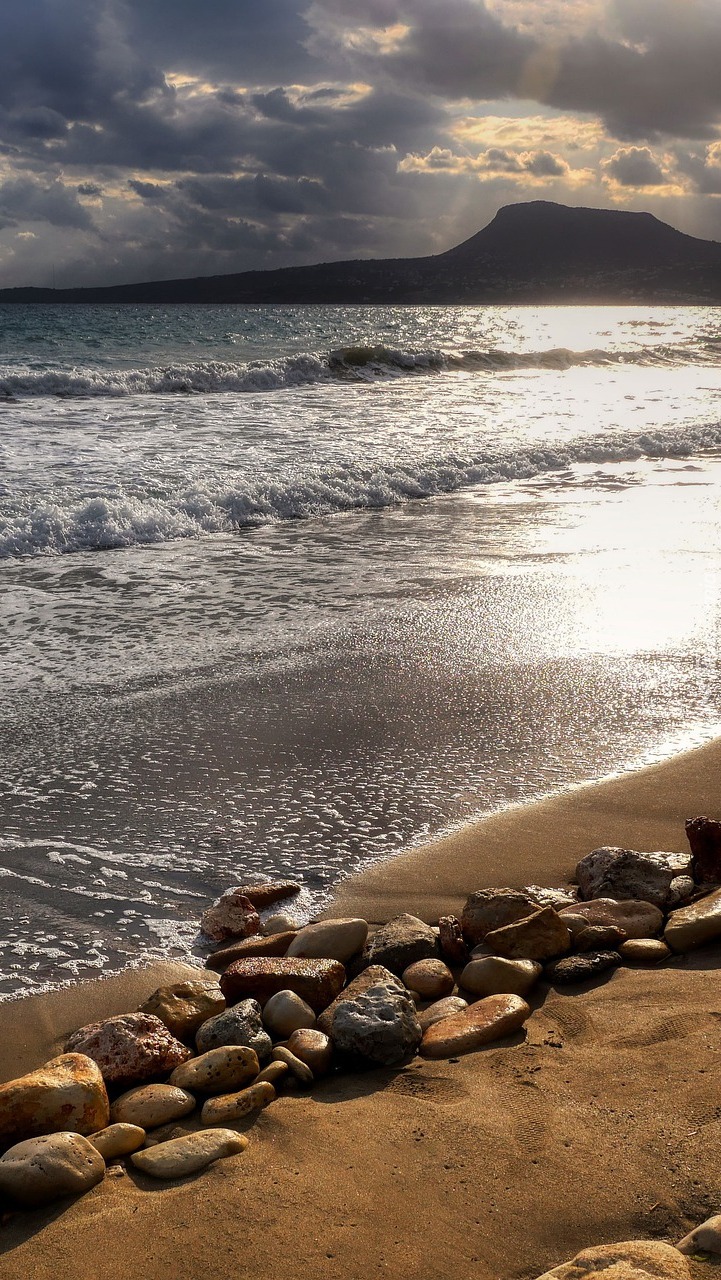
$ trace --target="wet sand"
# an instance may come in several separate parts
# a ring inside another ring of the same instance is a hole
[[[289,1093],[271,1106],[252,1129],[249,1150],[180,1185],[152,1184],[134,1173],[111,1178],[77,1203],[59,1203],[50,1211],[13,1215],[0,1230],[0,1276],[60,1280],[176,1280],[295,1277],[299,1280],[344,1280],[380,1276],[396,1280],[528,1280],[592,1243],[649,1236],[673,1240],[721,1206],[717,1175],[721,1154],[717,1080],[721,1030],[718,994],[720,949],[708,949],[652,970],[623,969],[583,990],[541,990],[525,1033],[456,1062],[418,1062],[402,1070],[341,1077],[316,1087],[311,1097]],[[721,818],[721,741],[649,770],[507,812],[343,883],[331,910],[385,919],[404,908],[432,917],[458,906],[469,890],[493,883],[556,883],[566,878],[578,857],[600,843],[683,849],[683,818],[702,812]],[[4,1006],[0,1011],[0,1068],[4,1079],[50,1055],[70,1024],[135,1006],[177,966],[150,969]],[[714,1268],[697,1266],[695,1276],[718,1274]]]

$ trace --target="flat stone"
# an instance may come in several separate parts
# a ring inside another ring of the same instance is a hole
[[[530,1016],[531,1010],[528,1004],[519,996],[512,994],[496,994],[469,1005],[465,1010],[435,1023],[424,1032],[420,1048],[421,1056],[434,1059],[454,1057],[475,1051],[485,1045],[508,1036],[520,1028]]]
[[[263,1026],[262,1013],[259,1003],[251,998],[242,1001],[203,1023],[196,1035],[196,1046],[199,1053],[230,1045],[247,1046],[255,1051],[261,1064],[269,1058],[272,1047],[272,1041]]]
[[[575,937],[583,929],[589,926],[615,926],[623,930],[627,938],[640,938],[653,936],[663,927],[664,915],[659,908],[649,903],[635,900],[621,900],[598,898],[592,901],[576,904],[572,907],[562,909],[558,914]]]
[[[437,957],[437,945],[436,936],[432,928],[415,916],[405,913],[394,918],[379,928],[366,947],[365,957],[369,965],[382,965],[398,976],[411,964],[419,960]]]
[[[310,1005],[316,1014],[326,1008],[340,992],[345,982],[345,970],[339,961],[298,957],[266,958],[258,957],[235,961],[222,975],[220,985],[229,1005],[245,998],[254,997],[264,1006],[273,995],[282,990],[292,990]]]
[[[394,983],[379,983],[345,1000],[336,1007],[331,1025],[331,1038],[336,1051],[374,1065],[394,1066],[412,1056],[417,1050],[422,1034],[416,1015],[414,1003],[407,994]]]
[[[316,1029],[302,1028],[293,1031],[287,1042],[287,1049],[298,1059],[309,1067],[315,1077],[319,1077],[327,1074],[332,1064],[333,1054],[333,1047],[329,1036]]]
[[[314,1076],[310,1067],[293,1053],[286,1046],[277,1046],[273,1051],[273,1060],[282,1062],[286,1065],[291,1073],[300,1084],[309,1088],[314,1082]]]
[[[624,930],[615,925],[589,925],[574,935],[574,945],[579,952],[586,952],[608,950],[618,950],[620,944],[627,940],[627,936]]]
[[[205,981],[190,981],[159,987],[137,1011],[157,1016],[179,1040],[192,1041],[199,1027],[208,1019],[225,1009],[225,999],[217,983],[209,978]]]
[[[263,1009],[263,1020],[270,1033],[277,1038],[284,1039],[299,1028],[313,1028],[316,1024],[316,1016],[312,1008],[292,990],[281,990],[270,998]]]
[[[415,962],[403,971],[402,980],[407,988],[418,993],[423,1000],[437,1000],[451,994],[455,984],[453,975],[447,966],[441,960],[433,959],[428,959]]]
[[[68,1051],[86,1054],[96,1062],[106,1082],[120,1085],[136,1083],[167,1075],[177,1066],[191,1057],[191,1050],[174,1037],[160,1019],[151,1014],[135,1013],[113,1017],[82,1027],[69,1037],[65,1047]]]
[[[274,957],[285,956],[291,942],[298,931],[294,929],[265,936],[258,935],[241,940],[213,952],[205,961],[206,968],[222,972],[235,960],[259,956],[264,957]]]
[[[570,932],[554,908],[546,907],[532,914],[485,935],[485,945],[498,954],[510,959],[527,959],[543,961],[559,956],[569,950],[571,938]]]
[[[545,967],[544,976],[546,980],[557,985],[579,983],[591,980],[606,971],[618,966],[621,962],[619,952],[612,950],[573,955],[555,961]]]
[[[201,1115],[202,1125],[211,1125],[235,1123],[253,1112],[269,1105],[276,1097],[275,1088],[268,1080],[254,1083],[241,1091],[210,1098],[204,1103]]]
[[[149,1149],[137,1152],[131,1156],[132,1163],[143,1173],[158,1179],[168,1180],[186,1177],[198,1172],[217,1160],[242,1152],[248,1145],[247,1137],[225,1128],[214,1128],[176,1138],[157,1145]]]
[[[707,1253],[715,1255],[721,1255],[721,1215],[714,1215],[695,1228],[678,1242],[676,1247],[682,1254],[691,1255],[699,1253]]]
[[[253,882],[240,886],[237,891],[247,898],[258,911],[264,910],[275,903],[297,895],[301,890],[301,884],[289,881],[273,882],[267,881]]]
[[[426,1032],[427,1028],[444,1019],[462,1011],[468,1007],[468,1001],[459,996],[449,996],[432,1004],[417,1014],[418,1021],[422,1031]]]
[[[620,900],[633,899],[651,903],[662,908],[667,900],[671,883],[675,876],[687,874],[691,865],[688,855],[660,852],[646,853],[615,847],[602,847],[593,851],[578,863],[575,871],[581,899],[608,898]]]
[[[180,1119],[192,1112],[196,1105],[194,1096],[184,1089],[168,1084],[150,1084],[135,1088],[121,1095],[111,1104],[110,1117],[113,1123],[123,1123],[141,1127],[146,1130]]]
[[[619,953],[624,961],[645,964],[656,964],[668,958],[672,953],[669,947],[661,939],[647,938],[630,939],[622,943],[618,948]]]
[[[544,1273],[538,1280],[691,1280],[691,1273],[684,1257],[673,1247],[660,1242],[644,1240],[601,1245],[584,1250],[572,1260]]]
[[[146,1129],[132,1123],[118,1122],[110,1125],[95,1133],[88,1135],[88,1139],[100,1154],[106,1162],[112,1159],[124,1156],[138,1150],[146,1140]]]
[[[564,907],[573,905],[578,899],[578,894],[576,888],[551,888],[535,885],[523,886],[522,892],[527,895],[540,907],[550,906],[559,911]]]
[[[460,987],[477,997],[483,997],[499,994],[513,994],[525,996],[537,982],[543,968],[538,962],[530,960],[512,960],[498,956],[486,956],[469,961],[462,973],[459,982]]]
[[[669,917],[664,932],[664,939],[672,950],[679,953],[688,951],[713,941],[721,936],[721,888],[691,904],[672,912]]]
[[[208,938],[219,942],[230,938],[245,937],[260,933],[260,918],[256,909],[240,888],[233,888],[226,891],[219,899],[203,912],[201,919],[201,930]]]
[[[489,888],[476,891],[468,896],[461,917],[461,923],[463,934],[468,943],[473,946],[483,942],[487,934],[518,920],[526,918],[538,910],[538,904],[527,892],[508,888]]]
[[[451,965],[458,966],[466,963],[468,956],[468,949],[464,939],[460,920],[454,916],[445,916],[438,918],[439,933],[438,944],[442,957]]]
[[[105,1174],[105,1162],[99,1152],[86,1137],[70,1132],[59,1132],[52,1134],[35,1137],[12,1146],[0,1159],[0,1190],[18,1204],[29,1208],[43,1206],[61,1197],[83,1194],[102,1180]]]
[[[109,1117],[109,1102],[103,1077],[95,1061],[81,1053],[69,1053],[52,1059],[36,1070],[0,1086],[0,1141],[2,1145],[22,1139],[60,1131],[71,1131],[87,1134],[107,1125]]]
[[[300,956],[331,959],[345,963],[364,948],[368,934],[368,923],[359,917],[348,919],[330,919],[306,926],[300,930],[290,944],[287,952],[287,956]]]
[[[208,1094],[219,1094],[238,1089],[258,1074],[259,1062],[254,1050],[244,1046],[223,1046],[209,1051],[182,1064],[173,1071],[169,1083],[181,1089]]]
[[[337,1007],[347,999],[351,999],[371,987],[380,983],[390,983],[396,985],[399,990],[404,992],[404,986],[400,978],[382,965],[373,965],[366,968],[347,985],[336,998],[319,1016],[317,1020],[317,1028],[326,1034],[330,1035],[334,1013]]]
[[[702,815],[685,821],[685,829],[691,851],[691,874],[697,883],[721,883],[721,822]]]

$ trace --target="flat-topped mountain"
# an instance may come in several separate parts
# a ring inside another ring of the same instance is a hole
[[[476,235],[442,254],[418,258],[347,261],[263,271],[116,286],[57,290],[24,288],[0,290],[0,302],[137,303],[311,303],[350,304],[527,302],[532,303],[654,302],[683,303],[721,303],[721,243],[687,236],[648,213],[568,207],[542,200],[506,206]]]

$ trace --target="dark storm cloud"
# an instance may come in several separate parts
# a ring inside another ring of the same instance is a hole
[[[660,185],[667,180],[663,170],[648,148],[631,147],[619,150],[602,165],[605,174],[623,186],[638,187]]]
[[[721,143],[707,149],[703,155],[696,152],[676,151],[676,161],[679,172],[690,179],[696,191],[705,195],[721,195]]]
[[[22,222],[47,222],[57,227],[69,227],[87,229],[92,227],[92,220],[87,210],[77,199],[76,193],[57,180],[46,184],[27,178],[21,178],[0,183],[0,225],[17,225]]]

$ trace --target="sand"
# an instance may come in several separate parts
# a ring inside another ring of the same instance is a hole
[[[345,1280],[381,1276],[394,1280],[528,1280],[592,1243],[638,1237],[677,1238],[720,1207],[721,1117],[717,1082],[721,1037],[720,948],[701,951],[653,970],[624,968],[580,991],[542,991],[525,1033],[456,1062],[415,1062],[407,1068],[338,1078],[315,1088],[312,1095],[281,1096],[252,1127],[249,1150],[180,1185],[152,1184],[134,1173],[110,1178],[79,1201],[8,1218],[0,1231],[0,1277],[87,1280],[278,1278]],[[366,872],[341,886],[334,909],[384,920],[402,908],[432,917],[459,906],[467,891],[485,884],[555,883],[566,878],[577,858],[599,843],[683,849],[683,818],[702,812],[720,817],[721,741],[651,769],[492,817],[450,838]],[[185,967],[152,965],[149,969],[0,1007],[0,1073],[4,1079],[50,1054],[71,1024],[133,1007],[160,981]],[[718,1275],[718,1269],[698,1266],[694,1275]]]

